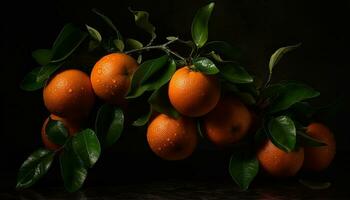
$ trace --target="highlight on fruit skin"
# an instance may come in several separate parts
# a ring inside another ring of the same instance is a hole
[[[105,56],[100,59],[94,66],[91,72],[91,81],[93,89],[96,95],[103,100],[108,103],[113,104],[124,104],[125,99],[124,98],[129,89],[132,75],[137,70],[138,64],[135,59],[130,56],[126,54],[120,53],[113,53]]]
[[[235,143],[239,141],[250,132],[253,124],[253,117],[250,110],[237,98],[232,96],[228,96],[222,98],[213,110],[203,117],[204,121],[203,125],[203,129],[208,140],[209,140],[213,143],[219,147],[226,147]]]
[[[180,119],[175,119],[171,117],[164,114],[159,114],[149,125],[147,131],[147,140],[150,148],[155,154],[163,159],[168,160],[181,160],[186,158],[190,156],[196,148],[198,139],[196,125],[194,120],[189,118],[183,117],[178,118]]]
[[[66,119],[51,114],[44,122],[41,131],[41,135],[42,141],[45,147],[50,150],[56,150],[61,147],[60,146],[50,141],[46,133],[46,127],[51,117],[52,120],[61,121],[63,124],[67,129],[70,136],[72,136],[80,130],[80,124],[79,122]]]
[[[317,172],[322,171],[328,168],[329,164],[330,165],[334,158],[336,153],[336,142],[333,134],[329,128],[323,124],[319,123],[312,123],[307,126],[307,128],[306,133],[310,136],[323,142],[327,145],[326,146],[314,147],[305,147],[305,158],[303,166],[304,169]]]
[[[301,168],[303,164],[304,158],[304,148],[299,148],[298,150],[290,152],[286,152],[282,150],[277,147],[269,140],[268,140],[258,149],[257,153],[257,157],[260,164],[261,169],[262,169],[268,174],[274,177],[288,177],[295,176]]]
[[[198,71],[194,71],[187,66],[184,66],[176,71],[173,75],[169,83],[168,93],[169,99],[171,103],[177,111],[183,115],[191,117],[197,117],[202,116],[206,114],[212,110],[216,105],[220,99],[221,89],[219,80],[213,75],[206,75]]]
[[[94,93],[92,89],[91,83],[88,75],[81,71],[76,69],[66,69],[68,70],[61,71],[57,73],[52,77],[44,88],[43,93],[44,104],[49,111],[53,114],[60,117],[70,119],[79,119],[86,118],[93,106],[95,101],[95,97]]]

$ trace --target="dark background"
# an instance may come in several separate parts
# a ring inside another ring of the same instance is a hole
[[[223,40],[239,46],[243,51],[242,64],[259,79],[265,77],[270,55],[279,47],[303,42],[301,47],[285,56],[276,68],[273,81],[288,79],[303,81],[321,92],[320,98],[315,101],[315,105],[326,105],[338,101],[338,110],[330,115],[325,115],[324,119],[334,132],[338,143],[337,163],[341,163],[349,151],[350,139],[348,129],[349,93],[347,84],[350,68],[348,63],[349,51],[349,13],[350,5],[348,1],[290,1],[268,0],[235,1],[223,0],[217,2],[210,21],[209,40]],[[9,184],[14,185],[16,171],[29,153],[41,146],[40,131],[43,121],[50,114],[44,109],[41,91],[27,92],[20,90],[19,84],[25,74],[37,66],[31,58],[31,51],[40,48],[50,48],[55,38],[65,23],[70,22],[95,26],[102,22],[91,12],[91,8],[97,8],[114,20],[115,23],[124,36],[143,40],[147,34],[135,27],[131,13],[127,10],[129,6],[136,10],[145,10],[149,12],[151,22],[156,26],[158,38],[156,43],[163,43],[166,36],[174,35],[186,39],[190,39],[190,28],[193,16],[199,7],[205,5],[208,1],[190,1],[186,0],[160,1],[147,1],[125,0],[121,1],[93,0],[79,1],[63,0],[39,2],[27,1],[22,2],[12,1],[8,6],[2,6],[1,17],[1,63],[0,67],[1,107],[1,141],[0,145],[1,159],[0,171],[11,179]],[[99,184],[107,182],[114,177],[113,181],[124,180],[138,180],[193,177],[228,178],[227,166],[229,155],[225,152],[200,147],[189,160],[175,162],[165,162],[154,156],[147,146],[144,134],[133,131],[124,134],[120,141],[111,149],[104,152],[96,167],[90,171],[88,184],[94,184],[95,179]],[[44,184],[59,175],[58,163],[54,163],[55,167],[48,173],[52,174],[43,180]]]

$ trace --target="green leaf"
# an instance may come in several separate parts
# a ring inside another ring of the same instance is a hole
[[[79,157],[83,162],[85,166],[91,168],[97,161],[100,155],[101,151],[101,149],[99,141],[96,135],[93,130],[89,129],[86,129],[76,134],[72,139],[72,146],[74,151]]]
[[[122,40],[123,40],[123,38],[121,34],[114,24],[111,19],[110,19],[106,16],[100,12],[96,9],[92,9],[93,12],[104,20],[106,24],[110,27],[116,32],[117,38],[117,39]]]
[[[286,152],[290,152],[294,150],[295,149],[296,141],[296,129],[293,120],[286,116],[281,116],[274,118],[269,121],[268,125],[269,137],[270,135],[272,143],[281,149]]]
[[[31,154],[24,162],[21,166],[18,173],[17,180],[16,188],[19,189],[27,188],[33,185],[34,184],[42,177],[46,174],[52,163],[54,155],[54,152],[49,150],[43,149],[39,149]]]
[[[239,92],[235,94],[240,98],[238,99],[242,100],[245,104],[250,105],[255,105],[256,103],[256,101],[254,97],[250,93],[246,92]]]
[[[219,69],[216,66],[210,59],[204,57],[194,58],[193,62],[195,69],[200,71],[206,74],[210,75],[219,73]]]
[[[51,61],[52,55],[52,50],[50,49],[39,49],[37,50],[36,50],[32,52],[32,56],[38,64],[42,65],[46,65]]]
[[[42,67],[37,75],[36,80],[38,82],[44,82],[49,79],[51,75],[59,69],[63,64],[64,63],[50,63]]]
[[[311,189],[318,190],[326,189],[330,187],[331,185],[331,183],[330,182],[318,181],[311,180],[299,179],[299,183],[300,183],[305,186]]]
[[[257,174],[259,170],[259,163],[257,159],[254,155],[249,152],[243,151],[236,151],[231,157],[229,165],[229,172],[234,181],[235,181],[242,190],[247,190],[250,184]]]
[[[192,23],[191,30],[192,38],[198,48],[202,47],[206,42],[208,38],[208,22],[215,4],[216,3],[209,3],[209,4],[199,9],[196,14],[194,18]]]
[[[241,51],[238,47],[230,45],[229,43],[222,41],[212,41],[207,43],[206,43],[201,50],[201,54],[208,54],[212,52],[219,55],[221,59],[228,61],[233,61],[238,59],[241,55]]]
[[[298,43],[300,44],[288,46],[279,48],[271,57],[269,63],[269,72],[272,73],[274,67],[280,60],[284,55],[286,53],[295,49],[301,45],[301,43]]]
[[[168,84],[167,84],[165,85],[164,85],[160,88],[152,93],[152,94],[148,100],[148,101],[151,105],[153,110],[157,111],[157,112],[165,114],[174,117],[172,118],[176,118],[180,117],[180,115],[175,109],[170,102],[168,95]]]
[[[150,23],[149,18],[149,13],[145,11],[134,11],[129,8],[129,10],[133,13],[136,25],[140,28],[144,30],[151,35],[151,41],[152,41],[156,38],[155,29],[154,25]]]
[[[273,88],[275,89],[271,90],[271,94],[276,95],[277,95],[277,97],[271,104],[268,109],[269,109],[268,112],[273,113],[287,109],[293,105],[294,104],[301,101],[319,96],[320,94],[319,92],[306,85],[300,83],[292,82],[286,82],[288,83],[279,84],[279,86]]]
[[[123,52],[125,46],[123,41],[118,39],[117,39],[113,40],[113,41],[117,49],[121,52]]]
[[[253,82],[253,79],[245,69],[237,64],[237,63],[230,62],[228,63],[222,64],[219,66],[220,72],[220,76],[226,80],[232,83],[249,83]]]
[[[87,170],[84,165],[84,164],[80,158],[74,151],[71,142],[68,142],[64,149],[60,155],[60,157],[59,162],[60,160],[61,175],[63,179],[64,183],[64,186],[68,192],[74,192],[80,189],[82,186],[87,176]]]
[[[100,42],[102,41],[102,37],[100,33],[94,28],[88,25],[86,25],[86,27],[90,35],[95,41]]]
[[[126,46],[128,50],[139,49],[143,47],[143,44],[137,40],[129,38],[126,40]]]
[[[327,144],[320,140],[312,137],[302,131],[297,131],[298,138],[298,142],[302,145],[300,146],[309,147],[315,147],[326,146]]]
[[[46,126],[45,131],[50,141],[58,145],[62,145],[67,141],[68,137],[68,131],[67,129],[61,121],[54,120],[50,118]]]
[[[87,33],[82,31],[77,27],[72,24],[66,24],[63,28],[58,36],[55,41],[52,48],[52,57],[51,62],[59,62],[63,61],[71,55],[80,45],[85,39],[87,37]]]
[[[45,84],[45,80],[37,80],[37,77],[41,69],[41,67],[36,67],[38,68],[35,68],[25,76],[20,85],[20,88],[26,91],[34,91],[43,88]]]
[[[108,147],[115,143],[120,137],[123,131],[124,123],[124,116],[123,111],[119,108],[115,106],[107,104],[103,104],[105,105],[101,106],[97,114],[95,125],[95,129],[96,133],[100,139],[101,142],[104,147]]]
[[[172,60],[168,61],[169,57],[166,55],[159,58],[151,60],[146,61],[139,66],[137,70],[134,74],[132,78],[131,85],[128,94],[126,98],[135,98],[140,96],[146,91],[150,91],[155,90],[159,88],[170,80],[173,73],[175,72],[176,68],[175,62]]]
[[[142,115],[138,118],[132,123],[133,126],[137,126],[137,127],[146,125],[150,118],[152,114],[152,109],[150,105],[149,108],[148,112]]]

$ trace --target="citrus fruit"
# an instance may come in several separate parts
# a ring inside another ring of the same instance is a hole
[[[261,168],[270,175],[276,177],[287,177],[294,176],[299,171],[303,164],[304,158],[304,148],[299,148],[298,150],[290,152],[286,152],[282,150],[277,147],[269,140],[259,149],[258,148],[257,157]]]
[[[43,93],[43,97],[46,108],[53,114],[60,117],[72,119],[79,119],[87,117],[94,104],[95,98],[89,77],[84,72],[74,69],[69,69],[60,72],[56,74],[52,77],[44,88]]]
[[[129,89],[132,75],[137,69],[138,65],[135,59],[128,55],[120,53],[112,53],[101,58],[94,66],[91,73],[91,81],[93,89],[96,95],[100,98],[108,103],[115,104],[124,104],[125,99],[124,98]]]
[[[336,142],[332,133],[329,128],[324,125],[320,123],[312,123],[308,125],[306,132],[310,136],[323,142],[327,145],[326,146],[314,147],[305,147],[305,158],[303,168],[304,168],[311,171],[321,171],[326,169],[331,163],[335,155],[336,151]]]
[[[61,121],[66,128],[67,128],[69,135],[71,135],[71,136],[80,131],[80,123],[75,121],[71,121],[63,118],[61,118],[52,114],[44,121],[41,132],[42,141],[43,141],[45,147],[50,150],[55,150],[59,148],[60,146],[50,141],[46,133],[46,126],[50,119],[51,118],[52,120]]]
[[[150,147],[153,152],[160,157],[166,160],[180,160],[186,158],[192,154],[197,144],[197,131],[195,122],[191,118],[182,117],[178,119],[173,118],[164,114],[159,114],[149,125],[147,131],[147,140]]]
[[[252,125],[252,117],[251,113],[245,105],[238,99],[234,97],[223,97],[219,102],[213,110],[203,117],[204,119],[203,128],[207,138],[216,145],[220,147],[224,147],[229,145],[235,143],[243,138],[249,131]]]
[[[219,100],[221,91],[220,84],[218,80],[215,76],[211,75],[206,75],[201,72],[193,70],[186,66],[177,70],[172,77],[169,84],[168,92],[169,98],[171,103],[177,111],[186,116],[195,117],[204,115],[210,111],[215,107]]]

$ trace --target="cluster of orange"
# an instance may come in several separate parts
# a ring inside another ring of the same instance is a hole
[[[169,82],[168,93],[169,99],[172,105],[181,115],[178,119],[162,114],[156,115],[148,125],[147,134],[147,139],[149,146],[154,153],[165,160],[178,160],[186,158],[192,154],[197,145],[198,139],[197,126],[194,117],[201,117],[203,121],[202,130],[208,140],[221,148],[232,146],[246,136],[252,133],[257,121],[256,115],[235,96],[222,94],[219,80],[213,75],[206,75],[193,69],[189,66],[183,66],[176,71]],[[130,86],[131,78],[138,66],[137,62],[131,57],[125,54],[115,53],[106,56],[99,60],[93,68],[90,77],[82,71],[71,69],[59,72],[50,79],[44,90],[44,101],[47,108],[52,114],[53,119],[61,120],[68,129],[71,135],[78,131],[82,121],[87,117],[95,102],[95,95],[106,102],[112,104],[125,104],[125,96]],[[279,149],[269,140],[257,148],[257,157],[262,168],[271,175],[279,177],[293,176],[303,167],[308,170],[321,171],[328,167],[335,155],[335,141],[332,133],[327,127],[319,123],[311,123],[307,128],[307,134],[326,143],[326,146],[300,148],[296,151],[287,153]],[[46,121],[43,126],[42,137],[45,146],[49,149],[57,149],[59,146],[49,141],[45,132]]]

